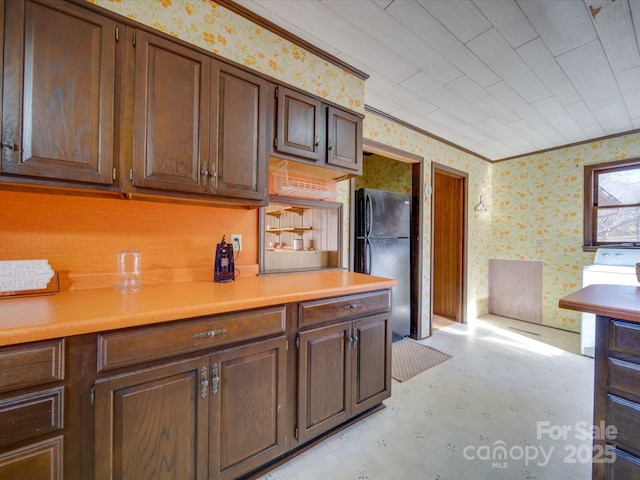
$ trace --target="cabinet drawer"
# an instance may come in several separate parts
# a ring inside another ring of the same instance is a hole
[[[612,452],[616,455],[614,462],[607,464],[607,474],[606,478],[610,480],[624,480],[640,478],[640,459],[615,448],[612,448]]]
[[[98,371],[102,371],[152,360],[159,359],[237,342],[285,332],[286,326],[285,306],[279,306],[273,308],[188,320],[101,334],[98,337]]]
[[[617,352],[640,355],[640,325],[634,323],[624,322],[616,320],[610,320],[610,332],[609,349]]]
[[[616,391],[616,395],[620,393],[631,395],[640,399],[640,365],[613,358],[608,358],[608,368],[609,388]]]
[[[615,439],[608,439],[609,442],[635,453],[640,453],[640,405],[613,395],[607,395],[606,406],[606,425],[612,425],[616,427],[617,433]]]
[[[29,445],[15,450],[0,454],[0,479],[35,479],[64,480],[63,463],[64,454],[63,449],[64,440],[62,435]]]
[[[64,339],[53,340],[0,348],[0,393],[43,384],[64,379]]]
[[[55,431],[63,428],[63,396],[64,386],[52,389],[21,396],[12,397],[0,401],[0,446],[6,445]]]
[[[299,303],[299,327],[311,326],[316,324],[334,321],[389,309],[390,307],[390,291],[379,291],[368,293],[336,297]]]

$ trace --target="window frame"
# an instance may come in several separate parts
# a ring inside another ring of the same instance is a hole
[[[599,174],[630,169],[640,169],[640,157],[584,166],[584,238],[583,251],[594,251],[599,247],[619,244],[615,242],[597,242],[597,217],[598,207],[595,203],[598,197],[597,184],[596,179]],[[640,248],[640,243],[634,242],[633,248]],[[623,207],[640,206],[640,204],[630,204]]]

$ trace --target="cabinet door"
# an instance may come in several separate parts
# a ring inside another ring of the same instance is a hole
[[[137,30],[135,37],[135,64],[133,186],[183,192],[203,193],[212,176],[208,169],[208,151],[210,60],[206,55],[145,32]]]
[[[211,117],[211,161],[208,168],[213,175],[211,185],[216,195],[266,201],[267,197],[267,171],[268,167],[267,146],[268,100],[269,83],[261,78],[239,69],[212,60]]]
[[[95,400],[95,476],[96,480],[109,479],[135,480],[178,479],[207,479],[208,402],[209,386],[208,356],[192,359],[109,378],[96,382]]]
[[[348,169],[360,174],[362,173],[362,119],[356,115],[341,110],[330,106],[327,111],[328,122],[327,155],[327,164],[336,166]]]
[[[233,479],[266,463],[286,451],[285,420],[286,337],[228,350],[211,357],[211,388],[210,479]]]
[[[5,15],[5,45],[12,45],[5,50],[2,126],[2,154],[1,169],[3,173],[59,180],[106,184],[112,184],[114,111],[115,39],[115,22],[67,2],[40,1],[28,0],[8,3]]]
[[[324,163],[326,152],[325,123],[326,119],[322,103],[320,101],[283,87],[277,87],[277,127],[275,147],[278,152],[288,154],[317,163]]]
[[[350,394],[351,356],[350,323],[342,323],[299,334],[298,370],[298,440],[302,443],[346,421],[350,415]]]
[[[351,387],[352,403],[352,416],[360,413],[378,404],[383,400],[390,397],[391,393],[391,339],[390,316],[386,314],[381,314],[362,319],[354,322],[354,346],[353,350],[355,357],[352,363],[352,382]]]

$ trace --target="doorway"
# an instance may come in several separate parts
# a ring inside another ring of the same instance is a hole
[[[466,323],[465,312],[466,285],[465,278],[466,222],[466,196],[467,174],[445,166],[432,163],[432,314],[455,322]]]
[[[422,220],[424,208],[424,162],[423,157],[366,139],[363,140],[363,148],[365,155],[372,154],[378,155],[387,159],[410,164],[411,201],[410,248],[410,299],[411,305],[410,334],[411,338],[419,339],[426,335],[430,334],[428,323],[426,328],[423,332],[422,317],[422,280],[423,276],[422,241],[424,237]],[[354,224],[353,220],[355,216],[353,209],[354,202],[352,200],[350,211],[350,229],[353,233]],[[354,235],[348,235],[351,241],[350,252],[355,252]],[[354,199],[355,181],[351,179],[351,198]],[[354,269],[354,256],[350,254],[350,270]]]

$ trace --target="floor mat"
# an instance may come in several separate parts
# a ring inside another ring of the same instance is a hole
[[[406,338],[392,343],[392,377],[396,380],[402,382],[418,374],[451,358],[451,356],[408,338]]]

